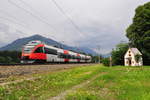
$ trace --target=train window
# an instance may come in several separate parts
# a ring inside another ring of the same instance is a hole
[[[62,53],[58,53],[58,57],[61,58],[65,57],[64,56],[64,54]]]
[[[58,56],[60,58],[64,58],[69,59],[73,58],[72,55],[65,54],[61,53],[59,53]]]
[[[86,57],[83,59],[88,60],[88,58]]]
[[[43,49],[44,48],[40,47],[38,48],[33,52],[36,53],[43,53]]]
[[[74,55],[71,55],[71,59],[74,59]]]
[[[69,55],[67,54],[63,54],[63,58],[69,58]]]
[[[44,49],[46,54],[50,54],[57,55],[57,50],[48,48],[45,47]]]
[[[59,59],[60,57],[61,59],[61,53],[58,52],[57,54]]]
[[[76,59],[75,54],[74,56],[73,54],[72,59]]]
[[[80,55],[79,57],[78,55],[76,59],[81,59]]]
[[[64,58],[64,54],[62,52],[60,56],[62,58]]]
[[[71,55],[68,55],[68,58],[71,59],[72,58]]]
[[[28,49],[24,50],[24,53],[30,53],[32,51],[30,50],[26,50]]]
[[[62,53],[58,53],[58,57],[60,58],[64,58],[64,54]]]

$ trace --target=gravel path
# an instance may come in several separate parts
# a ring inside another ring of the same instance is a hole
[[[74,67],[84,66],[91,65],[89,64],[57,64],[53,65],[49,64],[51,65],[32,65],[26,66],[28,65],[22,66],[0,66],[0,80],[4,78],[8,78],[10,76],[18,76],[30,74],[36,73],[49,72],[60,70],[67,69]]]

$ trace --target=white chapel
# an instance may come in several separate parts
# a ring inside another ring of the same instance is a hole
[[[125,66],[142,66],[143,64],[142,53],[136,48],[129,48],[124,57],[124,62]]]

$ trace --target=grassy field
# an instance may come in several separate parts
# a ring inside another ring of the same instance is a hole
[[[45,100],[58,95],[64,91],[68,90],[75,86],[85,82],[86,80],[90,80],[91,78],[95,77],[93,80],[83,86],[72,91],[65,95],[65,99],[68,100],[150,100],[150,67],[147,66],[142,68],[136,67],[129,67],[117,66],[109,68],[110,67],[105,67],[101,65],[92,65],[90,66],[86,66],[69,69],[64,70],[50,73],[46,73],[34,75],[32,76],[37,77],[41,76],[40,77],[40,78],[34,80],[30,80],[12,84],[4,86],[0,86],[0,100]]]
[[[91,82],[87,85],[70,93],[66,96],[66,100],[150,100],[150,67],[145,67],[141,68],[137,67],[128,67],[119,66],[115,67],[110,67],[112,68],[102,67],[100,68],[102,73],[105,73],[101,75],[93,81]]]

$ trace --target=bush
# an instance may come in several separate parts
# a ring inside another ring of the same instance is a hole
[[[101,61],[104,66],[109,66],[110,60],[109,62],[109,58],[103,58],[102,61]]]

